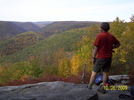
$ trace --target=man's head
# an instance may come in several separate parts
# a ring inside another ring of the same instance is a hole
[[[108,22],[102,22],[100,26],[101,29],[107,32],[110,28],[110,26]]]

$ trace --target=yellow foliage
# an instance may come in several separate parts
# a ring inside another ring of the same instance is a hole
[[[124,59],[119,59],[121,62],[125,63],[127,61]]]
[[[58,68],[59,74],[60,76],[69,77],[70,75],[70,61],[66,58],[64,58],[60,60],[59,63],[59,70]]]
[[[19,79],[21,77],[20,72],[21,74],[21,70],[18,70],[14,72],[12,78],[13,79]]]
[[[20,80],[23,81],[29,77],[29,75],[24,74],[26,75],[22,76]]]
[[[71,60],[71,74],[74,75],[78,75],[80,67],[82,66],[82,62],[78,55],[73,55],[72,59]]]
[[[2,73],[3,69],[1,65],[0,68],[0,73]]]

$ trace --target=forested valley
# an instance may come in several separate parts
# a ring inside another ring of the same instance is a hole
[[[23,84],[40,82],[45,81],[61,81],[79,83],[82,76],[83,71],[83,67],[86,66],[85,72],[86,76],[85,82],[88,82],[93,66],[92,61],[92,54],[94,41],[96,37],[100,32],[100,22],[83,22],[67,21],[52,22],[46,25],[44,23],[44,27],[40,27],[40,26],[34,23],[8,22],[4,22],[0,21],[0,86],[7,85],[19,85]],[[118,49],[114,49],[111,69],[109,74],[112,75],[122,74],[133,75],[134,73],[134,61],[133,63],[134,55],[134,40],[133,42],[134,36],[134,17],[132,14],[130,22],[126,22],[118,17],[112,22],[109,22],[111,29],[108,31],[112,34],[120,41],[121,45]]]

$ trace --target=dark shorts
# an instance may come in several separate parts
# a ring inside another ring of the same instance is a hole
[[[93,70],[94,72],[98,73],[102,70],[104,72],[109,72],[111,64],[111,59],[112,61],[111,57],[107,57],[109,58],[97,58],[95,62],[95,64]]]

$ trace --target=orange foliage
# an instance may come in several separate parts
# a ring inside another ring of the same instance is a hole
[[[0,86],[15,86],[27,84],[33,84],[41,82],[46,82],[61,81],[68,82],[76,84],[80,84],[81,82],[80,78],[81,80],[81,75],[79,74],[80,75],[69,77],[62,77],[49,75],[42,77],[34,79],[29,78],[21,80],[14,80],[10,82],[6,82],[5,84],[0,84]],[[89,73],[86,73],[85,80],[84,78],[84,83],[86,83],[86,85],[89,81],[89,77],[90,77]]]

